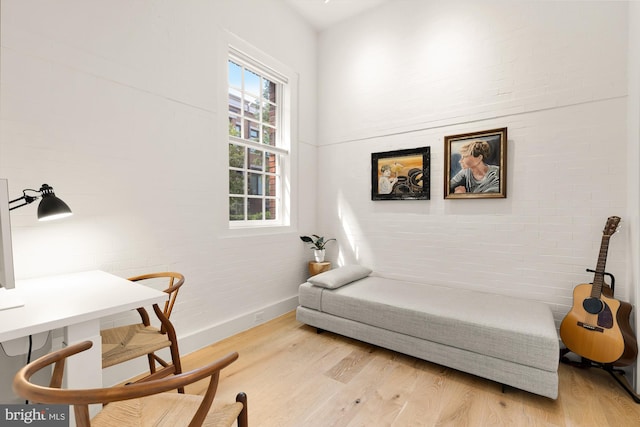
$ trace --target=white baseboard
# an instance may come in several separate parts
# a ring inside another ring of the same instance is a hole
[[[179,337],[180,355],[184,356],[221,340],[259,325],[282,315],[296,308],[298,304],[298,295],[282,300],[217,324],[211,325],[198,331]],[[148,367],[146,358],[139,359],[110,367],[103,370],[103,386],[112,386],[127,380],[147,371]],[[164,358],[169,358],[169,352],[165,349],[158,354]]]
[[[298,296],[292,297],[241,315],[218,324],[210,326],[206,328],[188,335],[179,337],[180,350],[181,354],[185,355],[241,332],[273,319],[290,311],[296,308],[298,304]]]

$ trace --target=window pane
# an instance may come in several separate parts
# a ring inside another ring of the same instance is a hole
[[[241,76],[242,70],[241,66],[231,61],[228,61],[228,77],[230,86],[234,86],[240,89],[242,85],[241,82]]]
[[[229,135],[232,136],[241,137],[241,119],[238,117],[230,114],[229,117]]]
[[[229,197],[229,219],[232,221],[236,221],[240,220],[241,221],[245,219],[244,212],[244,198],[240,197]]]
[[[245,79],[244,84],[245,82],[245,91],[257,96],[261,95],[260,94],[260,76],[253,72],[245,68],[245,73],[244,75]]]
[[[263,143],[270,146],[276,146],[276,129],[267,126],[263,126]]]
[[[268,100],[274,103],[276,102],[276,83],[272,82],[267,79],[263,79],[263,97]]]
[[[243,168],[245,163],[244,161],[245,151],[244,147],[234,144],[229,144],[229,166],[236,168]]]
[[[276,176],[268,175],[265,176],[266,182],[265,195],[268,196],[276,196]]]
[[[271,173],[276,173],[276,154],[270,152],[266,152],[265,155],[266,162],[265,163],[265,171]]]
[[[276,126],[276,112],[277,110],[275,105],[265,102],[263,104],[263,114],[262,121],[272,126]]]
[[[263,220],[263,199],[259,198],[248,198],[248,220]]]
[[[247,190],[247,194],[252,195],[263,195],[263,175],[255,173],[248,173],[248,179],[247,183],[248,187]]]
[[[240,114],[240,107],[241,93],[240,91],[235,89],[229,88],[229,112]]]
[[[245,127],[244,128],[245,130],[244,139],[259,142],[260,134],[260,128],[258,123],[249,120],[245,120],[244,123]]]
[[[245,117],[257,120],[260,120],[260,113],[259,106],[258,102],[256,98],[250,95],[245,94],[244,99],[244,113]]]
[[[263,171],[263,151],[251,148],[249,150],[249,160],[248,169],[258,171]]]
[[[266,204],[265,219],[272,220],[273,220],[277,219],[276,210],[276,200],[270,199],[266,199],[265,202]]]
[[[239,194],[244,195],[244,172],[233,170],[229,170],[229,194]]]

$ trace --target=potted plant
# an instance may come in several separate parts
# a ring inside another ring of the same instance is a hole
[[[304,242],[310,244],[310,248],[314,250],[314,254],[315,262],[323,262],[325,255],[325,245],[331,241],[336,241],[335,238],[326,239],[322,236],[319,236],[314,234],[310,236],[300,236],[300,239]]]

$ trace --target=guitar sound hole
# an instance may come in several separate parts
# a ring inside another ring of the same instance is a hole
[[[584,300],[583,301],[583,307],[585,311],[591,314],[597,314],[601,312],[604,306],[603,303],[599,299],[595,298],[588,298]]]

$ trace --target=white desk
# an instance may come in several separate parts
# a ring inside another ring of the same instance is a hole
[[[101,271],[84,272],[16,281],[16,289],[24,302],[24,306],[0,311],[0,343],[14,339],[64,327],[64,340],[67,345],[86,340],[93,341],[93,348],[68,359],[66,370],[66,385],[71,388],[102,388],[102,372],[100,326],[100,318],[140,307],[166,301],[167,293],[153,289]]]

